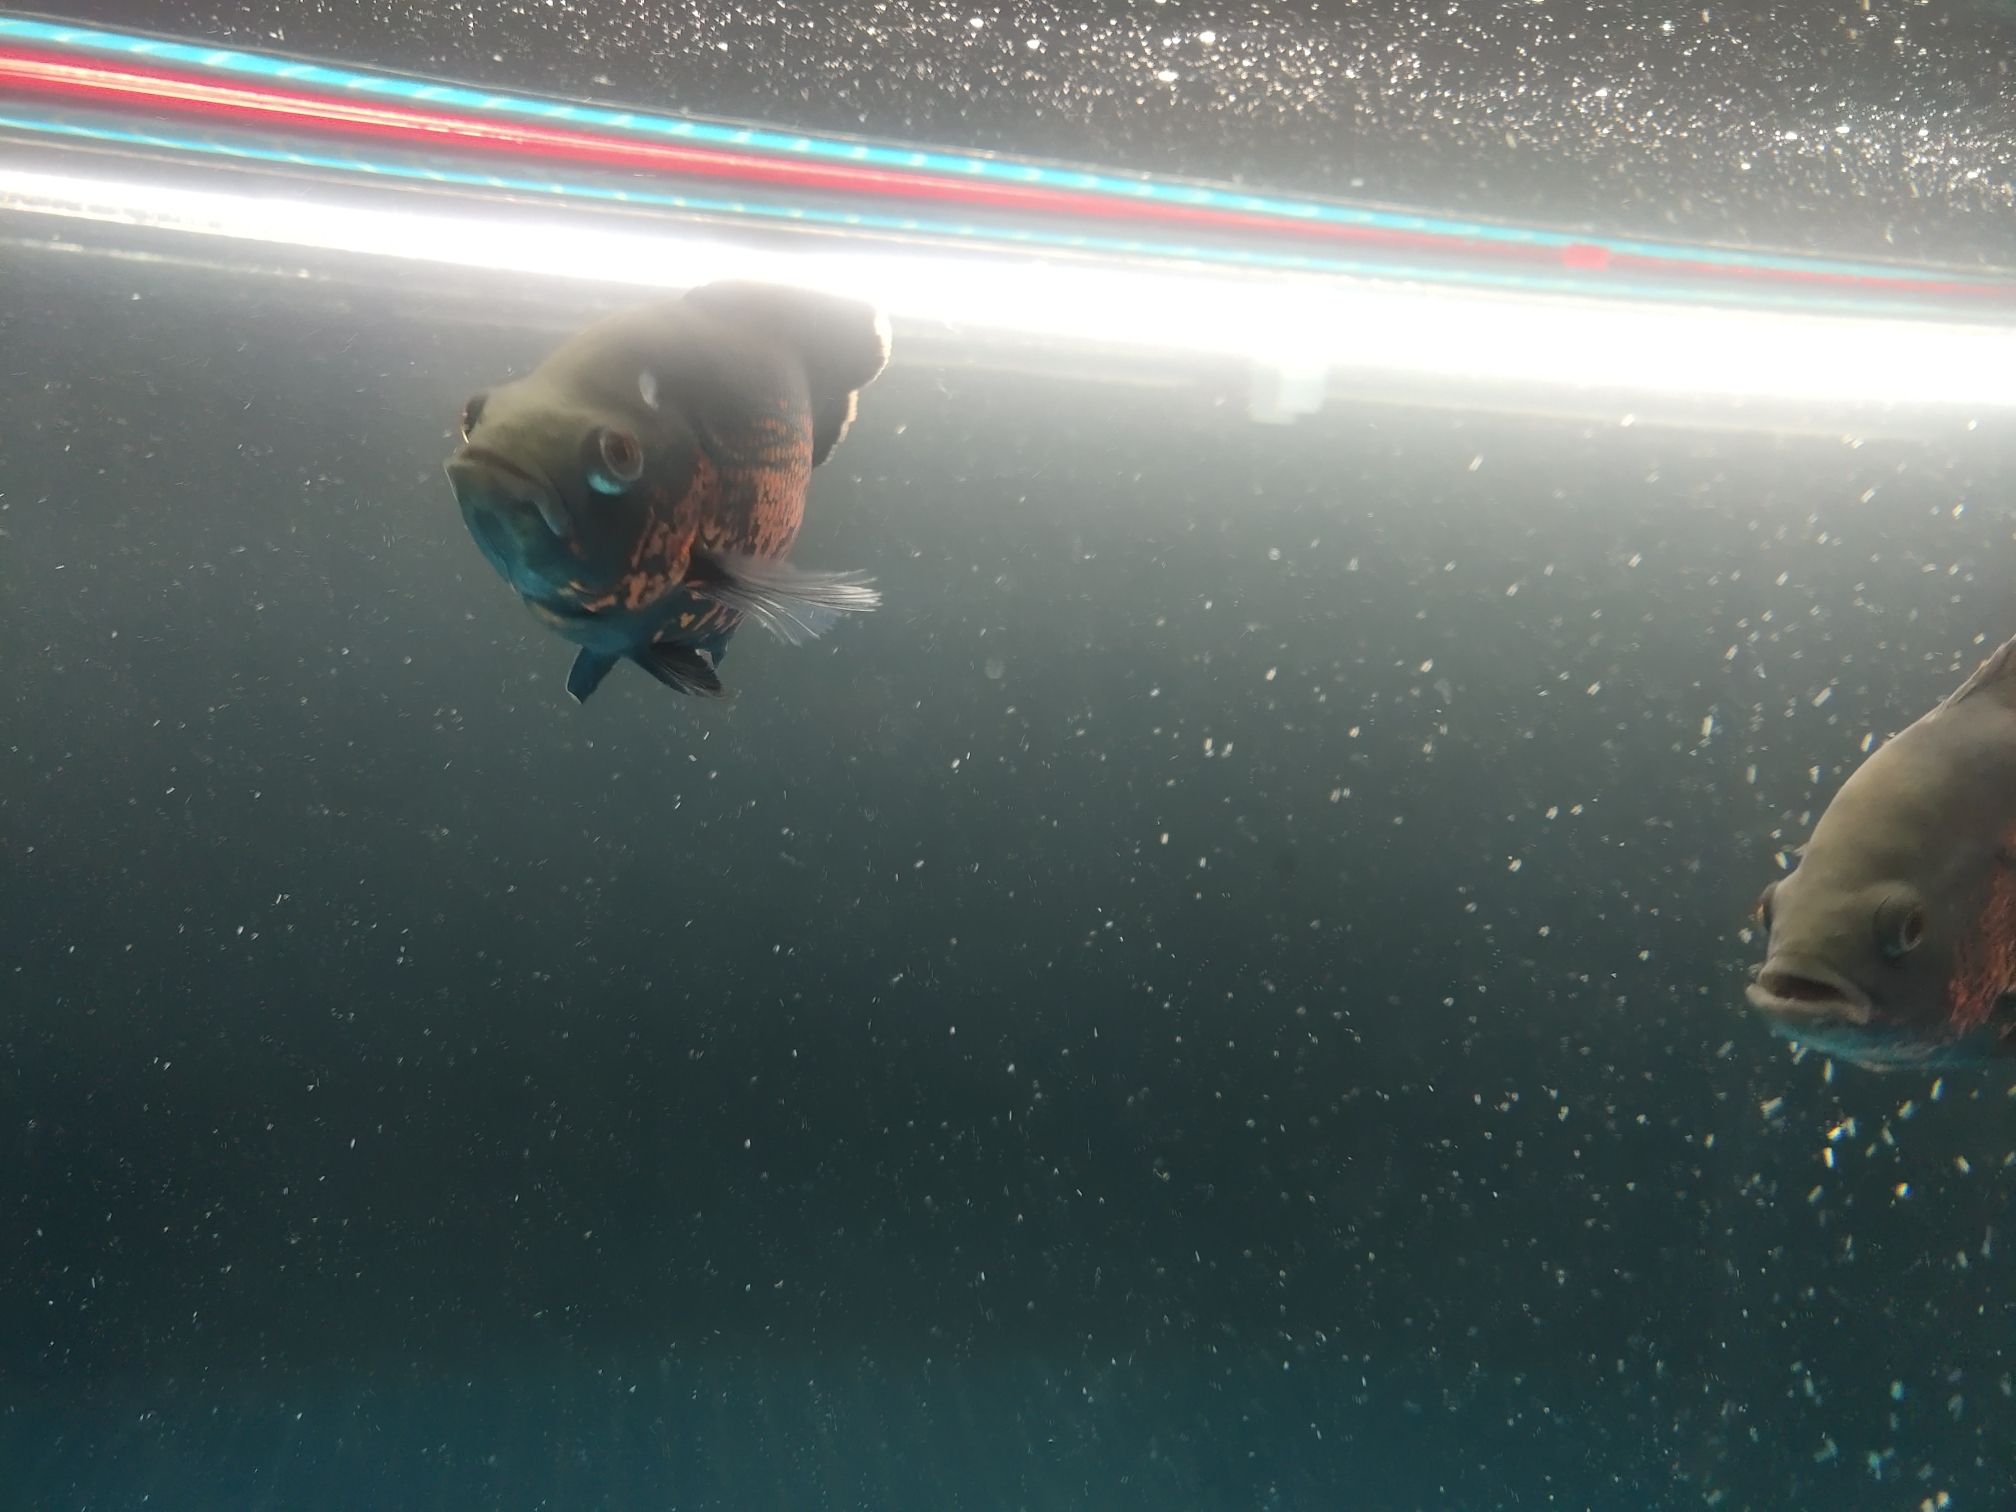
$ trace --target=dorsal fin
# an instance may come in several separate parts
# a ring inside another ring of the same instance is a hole
[[[2016,637],[2004,643],[1983,662],[1970,677],[1941,704],[1941,709],[1949,709],[1972,697],[1985,695],[2016,711]]]
[[[881,372],[890,355],[889,322],[867,303],[793,287],[746,281],[721,281],[690,290],[685,299],[711,314],[760,329],[788,346],[805,365],[814,422],[813,466],[823,462],[844,434],[855,413],[855,394]]]

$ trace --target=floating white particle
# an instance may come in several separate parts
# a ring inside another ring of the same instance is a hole
[[[1716,724],[1712,712],[1703,717],[1700,728],[1700,738],[1705,741],[1711,738]]]
[[[1515,873],[1521,870],[1523,862],[1518,858],[1513,858],[1508,864],[1507,871]]]
[[[1811,705],[1816,708],[1823,706],[1831,698],[1832,686],[1823,688],[1811,698]]]

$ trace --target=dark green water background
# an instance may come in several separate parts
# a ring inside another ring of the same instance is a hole
[[[468,541],[437,467],[465,392],[537,357],[584,303],[526,322],[416,295],[17,252],[0,305],[0,920],[0,1505],[11,1507],[1860,1507],[2011,1506],[2011,1075],[1875,1076],[1793,1059],[1738,1007],[1748,900],[1864,741],[1914,718],[2016,624],[2008,429],[1807,437],[1354,407],[1264,427],[1222,396],[899,361],[815,486],[800,561],[874,570],[887,608],[804,650],[743,633],[723,666],[733,703],[684,702],[625,668],[583,709],[562,694],[568,651],[526,619]]]

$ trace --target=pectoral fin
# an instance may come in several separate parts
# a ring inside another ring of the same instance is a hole
[[[632,660],[660,682],[680,693],[704,697],[720,697],[723,687],[709,657],[705,653],[683,645],[655,643],[633,654]]]
[[[695,549],[692,558],[692,575],[684,585],[691,592],[714,599],[749,616],[788,644],[800,644],[829,630],[843,613],[867,612],[880,604],[880,594],[862,574],[851,572],[816,572],[799,569],[786,562],[733,553],[718,553]]]
[[[578,652],[568,675],[567,692],[578,702],[584,702],[598,687],[615,664],[617,659],[585,648]]]

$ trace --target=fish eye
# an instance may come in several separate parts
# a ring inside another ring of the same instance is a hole
[[[481,419],[487,395],[480,393],[473,396],[465,403],[460,417],[459,428],[461,439],[466,443],[469,439],[471,433]]]
[[[1897,960],[1915,950],[1922,942],[1928,926],[1927,914],[1923,906],[1908,896],[1893,894],[1879,905],[1872,920],[1878,948],[1887,959]]]
[[[1768,933],[1772,927],[1773,903],[1778,883],[1774,881],[1766,886],[1759,895],[1753,907],[1752,917],[1754,921]]]
[[[589,481],[599,493],[620,494],[642,475],[644,458],[641,444],[635,435],[621,428],[605,427],[591,433]]]

